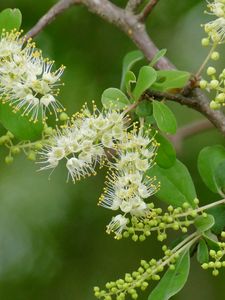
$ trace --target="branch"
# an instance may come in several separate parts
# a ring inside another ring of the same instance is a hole
[[[144,22],[155,6],[158,2],[160,0],[150,0],[150,1],[145,7],[141,13],[139,15],[139,20],[142,22]]]
[[[206,119],[204,119],[202,120],[193,122],[193,123],[186,125],[183,127],[179,128],[174,136],[170,136],[170,139],[174,145],[177,151],[177,152],[181,152],[182,148],[183,141],[186,139],[191,137],[195,135],[206,131],[214,128],[213,124]]]
[[[221,133],[225,136],[225,118],[224,114],[220,111],[216,111],[212,110],[209,106],[209,102],[207,98],[199,89],[195,89],[192,94],[191,97],[186,97],[180,94],[172,94],[164,92],[152,91],[148,91],[145,95],[148,99],[152,100],[153,99],[157,100],[161,100],[165,99],[176,102],[182,105],[185,105],[193,109],[194,109],[204,115],[215,127],[219,129]]]
[[[152,59],[158,51],[158,49],[148,35],[144,24],[139,20],[138,16],[127,10],[119,7],[107,0],[61,0],[54,6],[53,6],[45,16],[41,18],[39,22],[32,28],[28,34],[30,36],[34,36],[44,28],[48,24],[60,13],[71,6],[71,5],[80,3],[87,7],[90,11],[98,15],[106,21],[115,25],[122,31],[126,33],[135,44],[144,54],[148,60]],[[209,106],[209,99],[198,89],[192,89],[188,95],[173,94],[154,92],[153,91],[149,92],[149,97],[157,97],[157,99],[161,99],[165,98],[185,105],[200,112],[220,130],[223,135],[225,135],[225,119],[224,114],[220,111],[212,111]],[[166,57],[162,57],[156,64],[157,69],[171,69],[175,68],[174,66]]]
[[[75,4],[79,4],[79,0],[61,0],[55,4],[37,23],[26,35],[26,40],[35,36],[39,33],[60,14],[64,12],[65,10],[69,8],[73,5]]]
[[[142,0],[129,0],[126,6],[126,10],[131,12],[135,12],[139,5],[141,4]]]

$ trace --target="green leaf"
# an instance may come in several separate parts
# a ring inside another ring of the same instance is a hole
[[[206,242],[210,249],[212,249],[216,251],[220,250],[220,248],[218,244],[218,239],[216,235],[214,234],[210,231],[211,230],[205,232],[204,231],[203,236]]]
[[[12,31],[10,30],[17,29],[17,30],[20,28],[22,20],[22,15],[19,9],[11,9],[9,8],[2,11],[1,10],[0,17],[0,32],[4,29],[7,31]]]
[[[201,233],[207,231],[211,228],[212,228],[215,223],[214,217],[212,215],[208,214],[207,216],[201,216],[197,217],[194,223],[195,227],[196,227],[197,231]]]
[[[151,67],[147,66],[143,66],[140,70],[137,81],[136,85],[133,92],[134,100],[137,101],[146,90],[151,87],[152,84],[156,81],[157,77],[157,72]]]
[[[161,50],[157,52],[155,56],[153,58],[149,65],[150,66],[152,67],[157,63],[159,59],[165,55],[167,51],[167,49],[161,49]]]
[[[14,136],[21,140],[36,140],[40,138],[41,138],[42,133],[43,129],[43,124],[41,120],[36,123],[29,121],[29,117],[25,116],[21,116],[21,110],[16,113],[12,112],[12,107],[7,103],[3,104],[0,101],[0,121],[5,128],[14,134]]]
[[[156,121],[157,125],[160,130],[164,132],[173,134],[176,132],[177,128],[177,124],[176,119],[173,113],[168,106],[161,102],[155,101],[153,101],[153,114]]]
[[[136,78],[135,74],[131,71],[128,71],[125,76],[125,81],[126,91],[129,93],[131,93],[131,85],[132,83],[136,83]]]
[[[117,109],[121,109],[121,110],[128,106],[130,103],[126,95],[120,90],[116,88],[107,88],[103,93],[101,99],[101,101],[104,107],[108,109],[110,108],[110,109],[114,108]]]
[[[221,205],[217,206],[207,210],[207,214],[208,213],[214,216],[215,222],[215,223],[211,229],[214,233],[218,235],[219,234],[225,229],[225,205]]]
[[[215,175],[215,181],[217,188],[218,192],[219,190],[220,195],[225,196],[225,160],[221,162],[220,162],[217,167],[216,166],[214,177]]]
[[[203,148],[200,152],[198,158],[198,169],[202,179],[206,185],[212,192],[217,193],[218,193],[217,183],[216,182],[215,177],[215,173],[217,168],[221,162],[225,160],[225,149],[223,146],[219,145],[213,145],[215,146],[211,146]]]
[[[153,111],[152,104],[152,102],[148,101],[143,101],[139,103],[135,111],[138,116],[140,117],[144,117],[151,116]]]
[[[135,64],[136,63],[144,58],[144,56],[142,52],[138,50],[136,51],[129,52],[128,55],[127,53],[123,60],[122,75],[121,83],[120,87],[124,92],[125,88],[125,78],[127,73]]]
[[[197,260],[200,264],[207,263],[208,263],[209,259],[209,252],[208,247],[204,239],[201,239],[198,245],[197,252]]]
[[[156,138],[157,142],[160,144],[158,149],[157,154],[155,161],[156,161],[157,165],[163,168],[169,168],[173,166],[176,161],[176,153],[174,148],[172,144],[163,136],[158,133],[155,138]]]
[[[160,188],[156,195],[160,199],[168,204],[176,207],[181,206],[185,202],[189,202],[194,208],[195,206],[194,201],[193,201],[196,197],[196,193],[194,185],[191,177],[188,170],[185,165],[178,160],[177,159],[172,167],[167,169],[161,168],[156,165],[146,172],[150,177],[156,176],[156,179],[161,183]]]
[[[168,269],[156,287],[151,293],[148,298],[148,300],[167,300],[178,293],[184,286],[188,278],[189,273],[190,269],[190,260],[189,251],[184,251],[186,252],[181,253],[175,265],[175,270],[172,270]]]
[[[185,71],[173,70],[160,70],[158,71],[157,72],[157,81],[152,85],[152,89],[155,90],[163,92],[168,90],[178,88],[182,88],[187,85],[188,82],[191,74]]]

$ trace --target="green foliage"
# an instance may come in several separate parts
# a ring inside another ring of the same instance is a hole
[[[177,128],[177,124],[176,119],[174,115],[168,106],[166,106],[163,102],[153,101],[153,114],[156,121],[157,125],[162,132],[174,134],[175,133]]]
[[[131,69],[135,64],[136,63],[144,58],[144,56],[142,52],[137,50],[129,52],[126,56],[125,56],[123,60],[122,73],[121,85],[120,87],[124,92],[126,84],[125,81],[127,82],[126,77],[127,72],[131,70]]]
[[[126,95],[120,90],[116,88],[109,88],[105,90],[102,95],[101,100],[102,103],[105,108],[110,109],[114,108],[117,109],[122,109],[128,106],[130,103]]]
[[[173,70],[160,70],[158,71],[157,72],[157,80],[152,87],[152,89],[163,92],[173,89],[179,88],[183,88],[188,82],[191,74],[185,71]]]
[[[208,263],[209,259],[209,252],[208,247],[204,239],[201,239],[199,242],[197,250],[197,260],[200,264],[207,263]]]
[[[176,207],[181,206],[185,202],[191,203],[191,206],[195,206],[194,202],[194,198],[196,198],[196,193],[194,185],[191,177],[188,170],[184,164],[177,159],[172,167],[167,169],[161,168],[156,165],[150,169],[147,173],[151,176],[155,176],[160,182],[160,188],[156,195],[160,199],[165,202]]]
[[[215,223],[214,217],[213,216],[208,214],[209,215],[204,215],[197,217],[194,224],[198,232],[202,233],[203,232],[207,231],[212,228]]]
[[[220,180],[219,181],[218,175],[219,171],[217,171],[217,181],[215,178],[216,170],[220,163],[225,160],[225,149],[223,146],[219,145],[214,145],[216,146],[211,146],[203,148],[200,152],[198,158],[198,169],[203,181],[212,192],[217,193],[221,191],[219,190],[217,184],[218,184]]]
[[[225,196],[225,160],[221,162],[220,162],[216,168],[215,171],[215,181],[217,188],[218,192],[219,190],[220,195]]]
[[[22,15],[19,9],[12,9],[8,8],[0,12],[0,32],[4,29],[7,31],[12,31],[10,30],[17,29],[17,31],[20,27],[22,22]]]
[[[131,87],[132,83],[136,83],[136,78],[135,74],[131,71],[128,71],[125,76],[125,82],[126,90],[130,95],[131,93]]]
[[[175,265],[175,269],[173,270],[168,269],[156,287],[149,296],[147,300],[167,300],[178,293],[184,286],[187,280],[189,274],[190,266],[190,258],[189,251],[183,251],[185,252],[181,253]]]
[[[172,144],[162,135],[158,133],[156,136],[156,139],[159,144],[159,149],[158,147],[157,155],[155,160],[158,166],[162,168],[167,168],[165,169],[172,167],[176,161],[176,153],[174,148]]]
[[[215,234],[220,234],[225,228],[225,205],[221,205],[212,208],[208,210],[209,213],[214,216],[215,222],[215,223],[211,229]]]
[[[162,49],[160,50],[159,50],[153,58],[150,64],[148,65],[152,67],[159,61],[159,59],[164,56],[165,56],[165,55],[167,51],[167,49]]]
[[[133,96],[135,101],[139,100],[139,99],[144,92],[149,88],[150,88],[152,84],[156,81],[157,77],[157,73],[152,67],[146,66],[144,66],[140,69],[136,85],[133,92]]]
[[[203,236],[209,248],[214,250],[218,251],[220,248],[218,244],[218,239],[216,235],[214,234],[209,230],[205,232],[204,231]]]
[[[42,134],[43,128],[44,126],[41,120],[37,121],[39,122],[34,123],[30,121],[28,116],[21,116],[21,112],[14,113],[11,106],[7,103],[3,104],[0,101],[0,121],[4,127],[8,130],[13,133],[13,135],[19,139],[24,140],[36,140],[40,138]]]
[[[137,107],[135,111],[136,114],[140,117],[147,117],[152,115],[153,110],[152,103],[149,101],[142,101]]]

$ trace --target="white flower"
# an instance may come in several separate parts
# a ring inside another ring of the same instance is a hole
[[[210,3],[209,1],[208,6],[208,7],[211,13],[212,14],[218,17],[218,18],[222,17],[225,18],[225,4],[224,0],[215,0],[214,2]]]
[[[120,214],[112,218],[111,222],[108,224],[107,229],[107,233],[115,232],[116,236],[117,239],[126,226],[128,222],[128,219]]]
[[[219,18],[206,24],[205,25],[205,29],[206,33],[208,33],[213,42],[223,43],[225,39],[225,19],[224,17],[220,17],[222,18]]]
[[[30,120],[36,122],[40,117],[45,121],[47,111],[53,111],[57,119],[57,114],[63,110],[63,106],[55,99],[59,92],[58,86],[60,78],[65,68],[62,65],[57,71],[52,71],[53,66],[53,62],[42,57],[41,52],[35,48],[35,44],[30,41],[24,44],[24,39],[20,37],[21,33],[14,30],[8,33],[3,31],[0,42],[0,95],[3,102],[8,102],[13,105],[15,111],[21,110],[23,115],[30,116]]]

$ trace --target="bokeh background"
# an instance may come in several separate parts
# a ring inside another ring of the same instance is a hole
[[[159,256],[159,246],[155,244],[154,238],[137,244],[129,240],[116,241],[105,233],[105,226],[112,217],[112,212],[96,206],[96,202],[103,188],[104,170],[97,176],[76,184],[66,183],[66,172],[63,166],[55,170],[50,179],[48,172],[37,172],[38,166],[19,156],[11,166],[4,165],[5,150],[1,150],[0,171],[0,300],[95,300],[91,290],[94,285],[103,285],[106,281],[115,279],[126,272],[134,270],[142,258],[146,259]],[[60,16],[35,39],[45,54],[55,60],[58,65],[63,64],[67,66],[63,80],[65,84],[61,92],[61,100],[70,113],[77,111],[85,101],[90,102],[94,99],[99,104],[101,95],[105,88],[118,86],[120,81],[122,59],[127,52],[136,49],[129,39],[115,27],[104,22],[98,17],[91,14],[84,7],[74,7]],[[206,53],[199,43],[203,34],[200,24],[206,21],[209,17],[203,14],[205,7],[205,0],[161,0],[148,20],[147,28],[159,48],[168,48],[168,56],[178,68],[193,72],[197,70]],[[179,300],[215,300],[225,300],[224,272],[216,280],[207,272],[200,269],[193,258],[191,272],[187,285],[174,299]],[[215,129],[206,133],[200,134],[185,141],[181,152],[177,155],[189,168],[195,182],[197,191],[202,203],[206,203],[218,198],[207,190],[199,177],[196,167],[197,155],[202,147],[225,142]],[[0,0],[0,10],[8,7],[20,9],[23,15],[23,27],[25,31],[29,30],[37,21],[56,1]],[[172,104],[180,126],[200,118],[199,114],[178,105]],[[147,293],[140,295],[140,300],[147,300]],[[126,3],[118,0],[114,2],[122,6]],[[0,128],[0,133],[4,134],[4,129]]]

